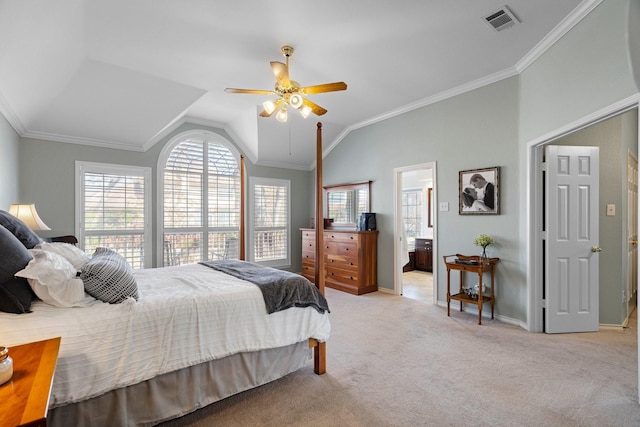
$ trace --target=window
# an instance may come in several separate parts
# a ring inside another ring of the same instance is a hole
[[[415,248],[415,238],[420,236],[422,232],[423,205],[422,200],[422,192],[419,188],[414,190],[404,190],[402,196],[402,208],[404,224],[408,247],[411,250]]]
[[[121,254],[133,268],[151,267],[151,229],[149,216],[151,200],[151,172],[150,168],[106,164],[76,161],[76,232],[80,247],[88,253],[93,253],[96,247],[107,247]]]
[[[259,178],[251,177],[250,182],[252,201],[252,210],[253,226],[250,231],[250,237],[251,261],[272,266],[290,265],[289,232],[290,202],[290,182],[286,180]]]
[[[203,132],[181,134],[168,146],[160,157],[161,182],[162,258],[160,264],[164,266],[190,264],[209,259],[239,258],[238,245],[240,217],[240,172],[237,157],[217,135]]]

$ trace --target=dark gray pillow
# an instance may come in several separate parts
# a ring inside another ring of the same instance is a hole
[[[129,297],[138,298],[138,292],[137,283],[133,274],[132,268],[122,256],[113,250],[105,248],[97,248],[94,253],[93,257],[82,267],[80,277],[84,283],[85,291],[90,295],[102,301],[110,303],[120,303]]]
[[[41,238],[34,232],[21,220],[15,217],[6,211],[0,210],[0,225],[4,226],[8,230],[28,249],[32,249],[37,244],[42,242]]]
[[[17,314],[28,313],[32,311],[30,309],[35,295],[26,278],[13,278],[5,282],[0,284],[0,311]]]
[[[28,264],[32,257],[25,246],[11,232],[1,225],[0,226],[0,283],[3,283],[13,278],[15,273],[23,269]]]

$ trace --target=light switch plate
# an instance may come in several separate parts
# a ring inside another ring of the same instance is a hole
[[[439,211],[449,211],[449,203],[447,202],[443,202],[439,203]]]
[[[615,216],[615,204],[607,204],[606,209],[606,215],[609,216]]]

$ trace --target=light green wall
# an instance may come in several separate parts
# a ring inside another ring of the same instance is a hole
[[[640,16],[632,17],[628,15],[631,1],[637,4],[638,0],[605,0],[521,74],[520,132],[521,142],[526,143],[598,110],[634,94],[638,91],[631,68],[630,54],[627,29],[629,22],[638,22]]]
[[[23,138],[20,144],[20,193],[23,200],[29,200],[37,202],[39,214],[52,230],[48,232],[42,232],[41,236],[45,237],[75,233],[75,160],[149,167],[152,169],[153,225],[154,267],[156,262],[157,224],[157,162],[162,149],[176,135],[186,131],[203,129],[217,134],[232,142],[231,138],[223,130],[186,124],[177,129],[146,152],[137,152]],[[285,179],[291,180],[291,233],[292,271],[299,271],[301,260],[301,245],[298,228],[308,225],[310,213],[307,208],[309,182],[311,178],[308,172],[257,166],[245,159],[247,179],[252,176]],[[247,208],[247,221],[251,220]]]
[[[600,224],[599,228],[600,244],[604,251],[600,253],[599,276],[600,289],[599,296],[600,324],[621,325],[628,316],[628,306],[622,299],[623,290],[627,289],[626,277],[623,273],[626,269],[626,245],[627,195],[626,190],[627,152],[637,153],[638,134],[637,129],[637,109],[622,114],[593,125],[553,142],[554,145],[595,146],[600,148],[600,197],[599,210]],[[609,203],[615,205],[616,216],[606,216],[606,207]]]
[[[19,195],[19,182],[18,169],[19,147],[19,136],[4,117],[0,113],[0,154],[0,187],[3,191],[0,191],[0,210],[8,210],[11,203],[21,202]]]
[[[521,219],[517,208],[519,172],[514,165],[518,165],[518,77],[513,77],[462,95],[351,132],[338,146],[325,157],[323,165],[325,184],[371,180],[371,208],[377,215],[378,235],[378,283],[380,288],[393,289],[394,242],[393,205],[393,192],[394,168],[435,161],[437,169],[437,199],[439,203],[449,202],[449,212],[437,212],[437,239],[435,243],[441,256],[455,253],[480,254],[479,249],[473,245],[473,239],[480,233],[491,234],[499,243],[489,251],[501,259],[498,275],[497,301],[500,312],[505,316],[520,319],[525,317],[524,300],[526,296],[518,254],[521,244],[516,237]],[[459,216],[458,211],[459,171],[500,165],[500,215],[480,216]],[[446,272],[440,259],[434,259],[434,266],[439,270],[438,293],[440,301],[444,301],[446,294]]]

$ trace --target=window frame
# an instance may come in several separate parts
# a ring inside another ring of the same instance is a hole
[[[283,179],[260,177],[249,177],[249,191],[248,191],[250,211],[250,222],[251,226],[248,227],[248,260],[263,265],[273,267],[287,268],[291,266],[291,240],[292,236],[291,231],[291,181],[287,179]],[[287,200],[286,225],[284,228],[287,235],[286,256],[287,257],[265,261],[255,261],[255,250],[254,252],[256,233],[255,220],[256,216],[255,211],[256,202],[255,195],[255,189],[256,185],[275,186],[285,187]]]
[[[150,167],[103,163],[75,160],[75,234],[78,240],[78,246],[85,251],[84,243],[85,239],[84,220],[84,206],[85,202],[84,185],[84,174],[90,173],[139,176],[143,177],[144,183],[144,225],[143,229],[144,243],[144,253],[143,268],[151,268],[153,259],[152,252],[153,249],[152,218],[152,171]]]
[[[407,239],[407,245],[410,251],[415,248],[415,238],[423,235],[424,229],[424,190],[421,188],[406,188],[402,190],[402,197],[403,201],[402,206],[402,215],[404,231]],[[404,214],[405,210],[408,206],[420,207],[421,211],[421,215],[416,215],[413,219],[419,221],[420,228],[416,230],[417,236],[412,236],[406,235],[407,218]],[[414,194],[419,204],[413,205],[408,205],[404,203],[404,196],[410,194]]]
[[[235,160],[239,169],[241,164],[240,154],[236,147],[228,140],[217,133],[200,129],[182,132],[174,136],[170,140],[163,148],[158,158],[157,167],[157,185],[156,192],[157,196],[156,211],[157,231],[156,254],[156,265],[163,266],[164,262],[164,235],[165,231],[164,222],[164,187],[165,169],[166,163],[174,148],[189,138],[202,138],[208,142],[222,145],[228,149]],[[203,223],[202,229],[204,234],[210,227],[205,228]],[[203,221],[208,213],[203,210]],[[207,251],[209,248],[205,248],[203,242],[203,250]],[[242,194],[241,188],[238,195]],[[205,196],[203,195],[203,201]]]

